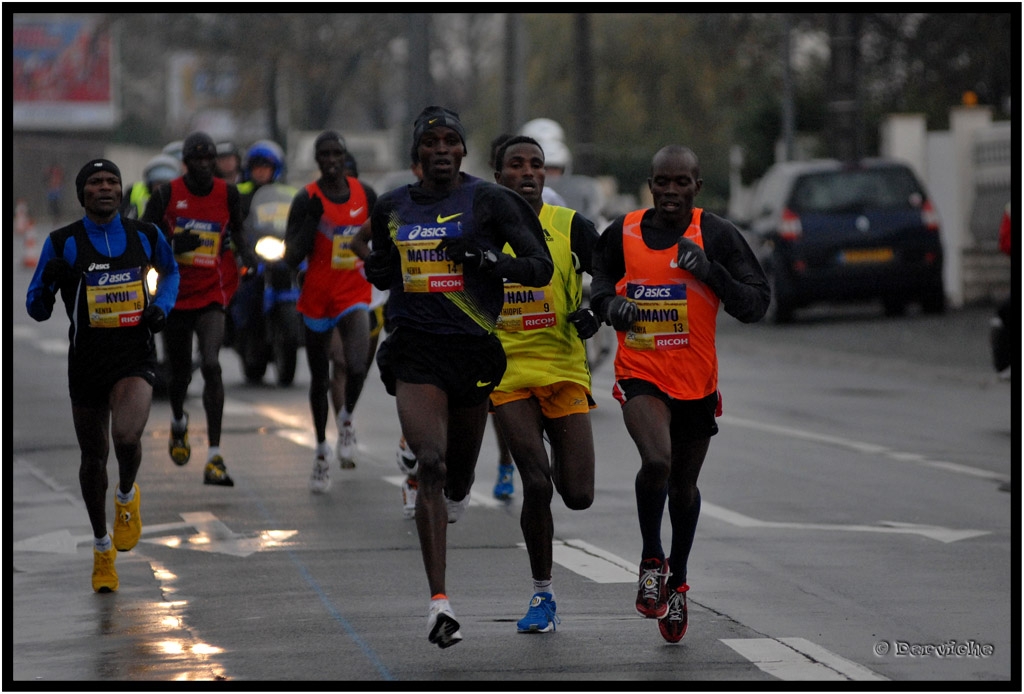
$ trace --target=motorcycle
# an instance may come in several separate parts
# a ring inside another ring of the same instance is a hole
[[[243,224],[246,241],[259,260],[254,272],[250,268],[242,274],[238,288],[229,305],[230,331],[230,345],[240,356],[244,377],[248,383],[257,384],[262,382],[269,364],[274,363],[277,384],[284,387],[291,386],[295,376],[298,350],[305,344],[301,317],[296,306],[300,293],[294,274],[284,262],[284,241],[290,204],[296,192],[293,187],[280,183],[269,183],[259,188],[253,195],[248,216]]]

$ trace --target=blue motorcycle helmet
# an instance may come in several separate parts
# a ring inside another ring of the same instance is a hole
[[[243,170],[243,182],[252,180],[251,173],[253,166],[259,163],[269,164],[273,169],[272,182],[279,182],[285,171],[285,159],[283,150],[278,144],[270,140],[259,140],[251,145],[246,154]]]

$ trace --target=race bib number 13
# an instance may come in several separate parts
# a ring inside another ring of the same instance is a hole
[[[627,284],[626,295],[634,301],[638,309],[638,318],[625,336],[624,341],[627,347],[639,350],[675,350],[689,347],[689,333],[686,284],[656,285]]]

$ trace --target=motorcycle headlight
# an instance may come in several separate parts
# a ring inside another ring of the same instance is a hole
[[[150,267],[146,275],[146,282],[148,291],[150,296],[154,296],[156,292],[158,278],[158,274],[154,267]]]
[[[283,259],[285,252],[285,244],[281,239],[271,236],[263,236],[255,243],[255,252],[262,258],[267,261],[277,261]]]

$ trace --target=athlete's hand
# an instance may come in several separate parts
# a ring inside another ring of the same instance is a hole
[[[378,289],[383,291],[390,287],[392,274],[389,253],[388,251],[373,250],[364,260],[363,269],[366,279]]]
[[[682,237],[679,241],[677,262],[678,266],[688,271],[701,281],[705,281],[710,271],[711,264],[702,248],[697,244],[688,238]]]
[[[55,284],[59,287],[71,282],[74,278],[75,274],[74,270],[67,260],[62,257],[54,257],[47,262],[41,275],[41,282],[49,288]]]
[[[605,304],[605,322],[610,325],[617,331],[621,332],[630,330],[638,315],[638,309],[634,303],[621,296],[615,296]]]
[[[443,250],[454,264],[461,264],[465,267],[471,267],[484,272],[492,271],[497,263],[497,255],[492,251],[482,248],[460,236],[443,239],[435,249]]]
[[[166,316],[162,308],[154,304],[150,304],[143,312],[142,317],[142,321],[150,330],[154,334],[161,332],[166,326]]]
[[[586,340],[594,336],[599,331],[599,323],[595,315],[591,309],[587,308],[581,308],[568,315],[568,321],[574,325],[578,334],[581,339]]]
[[[310,198],[307,208],[306,214],[307,222],[311,222],[315,225],[320,223],[319,222],[324,213],[324,207],[320,197],[314,194]]]
[[[176,255],[185,253],[196,250],[201,244],[201,238],[196,234],[189,230],[184,230],[173,235],[171,239],[172,250]]]

